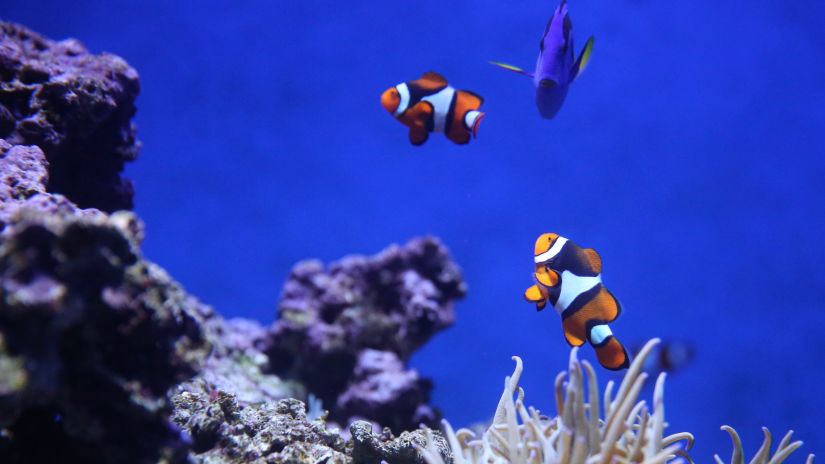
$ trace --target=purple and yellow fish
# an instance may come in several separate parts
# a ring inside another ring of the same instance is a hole
[[[549,302],[561,317],[565,339],[572,346],[580,346],[588,342],[594,347],[599,363],[609,370],[619,370],[629,367],[629,357],[624,347],[614,336],[608,324],[616,319],[621,313],[621,306],[611,292],[603,285],[601,280],[602,262],[598,253],[593,248],[583,248],[564,237],[554,233],[544,233],[536,240],[534,251],[534,278],[536,283],[525,291],[524,296],[527,301],[535,304],[540,312]]]
[[[540,51],[534,74],[522,69],[508,64],[497,62],[490,62],[495,65],[533,78],[536,94],[536,102],[539,112],[544,119],[553,119],[560,109],[566,97],[569,85],[582,73],[587,65],[593,50],[594,38],[590,37],[576,60],[574,54],[572,23],[568,14],[568,8],[566,0],[562,0],[546,27],[544,34],[540,42]]]

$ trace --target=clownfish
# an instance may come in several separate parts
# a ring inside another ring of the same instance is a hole
[[[412,144],[418,146],[426,142],[430,132],[442,132],[452,141],[457,144],[468,144],[471,135],[476,138],[479,125],[486,114],[478,110],[484,101],[481,96],[466,90],[457,90],[448,84],[447,80],[438,73],[430,71],[417,80],[404,82],[388,89],[381,95],[381,103],[385,109],[403,124],[409,127],[409,139]]]
[[[550,302],[561,317],[566,341],[572,346],[580,346],[588,342],[594,347],[599,363],[609,370],[620,370],[629,367],[629,357],[623,345],[614,337],[608,324],[616,319],[621,313],[621,305],[601,282],[602,260],[594,249],[581,247],[566,238],[554,233],[544,233],[536,240],[534,252],[534,278],[537,283],[526,290],[524,296],[527,301],[535,304],[539,312]]]
[[[569,17],[567,4],[566,0],[562,0],[560,4],[547,24],[542,38],[540,42],[539,52],[535,72],[529,72],[515,66],[503,63],[490,61],[490,63],[508,70],[533,78],[536,102],[540,115],[546,119],[552,119],[559,111],[566,97],[569,85],[583,72],[589,61],[593,50],[594,38],[590,36],[578,58],[574,58],[574,50],[572,30],[572,22]]]

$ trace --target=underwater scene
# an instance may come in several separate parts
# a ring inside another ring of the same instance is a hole
[[[615,0],[417,1],[237,0],[231,1],[3,0],[0,15],[0,463],[579,463],[812,463],[825,447],[825,98],[825,2],[772,2]]]

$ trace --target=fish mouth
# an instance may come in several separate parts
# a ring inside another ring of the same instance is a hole
[[[541,79],[539,83],[540,87],[547,89],[552,89],[558,86],[558,84],[555,80],[549,79]]]

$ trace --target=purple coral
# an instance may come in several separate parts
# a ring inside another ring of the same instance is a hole
[[[124,164],[137,158],[140,146],[136,138],[136,129],[131,119],[136,110],[134,103],[139,91],[138,73],[122,59],[110,54],[92,55],[76,40],[51,41],[17,24],[0,22],[0,137],[12,144],[39,146],[50,162],[48,191],[62,194],[82,208],[94,207],[106,211],[132,208],[132,184],[120,176]]]
[[[305,261],[295,266],[285,286],[279,307],[279,318],[273,326],[268,351],[275,372],[302,381],[309,391],[320,397],[334,420],[347,424],[353,416],[376,421],[397,431],[412,429],[422,422],[433,424],[440,416],[428,406],[431,383],[403,367],[411,354],[436,333],[452,324],[454,319],[453,302],[465,295],[466,287],[459,269],[449,256],[445,247],[435,238],[414,239],[404,246],[391,246],[374,257],[352,256],[332,264],[326,269],[319,261]]]

